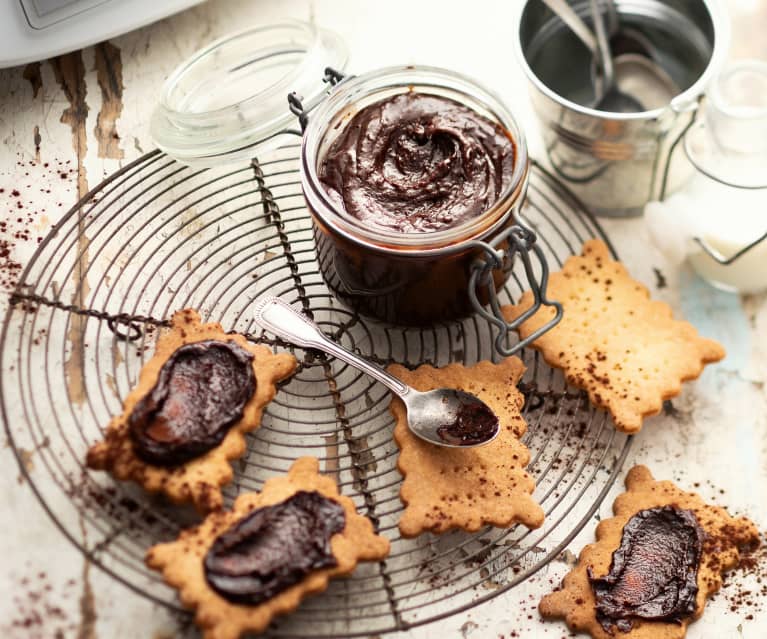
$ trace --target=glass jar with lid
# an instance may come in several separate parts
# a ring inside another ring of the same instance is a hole
[[[525,137],[513,115],[499,99],[471,79],[449,70],[417,66],[390,67],[348,78],[337,72],[329,75],[339,83],[328,87],[326,69],[344,70],[347,54],[338,36],[308,24],[289,22],[234,34],[210,44],[178,68],[167,81],[152,121],[152,134],[159,147],[179,161],[195,166],[211,166],[255,157],[288,142],[284,135],[296,129],[295,115],[288,109],[288,93],[300,95],[302,135],[300,166],[301,186],[313,221],[319,271],[337,299],[365,315],[397,324],[420,325],[468,316],[474,310],[500,328],[496,346],[504,353],[506,334],[512,327],[502,319],[497,294],[508,278],[515,260],[522,260],[537,303],[517,325],[543,304],[557,305],[545,299],[546,262],[531,230],[520,226],[517,216],[525,198],[530,169]],[[348,213],[323,187],[318,171],[330,147],[357,112],[374,103],[407,92],[436,96],[462,105],[503,133],[513,147],[513,161],[500,191],[479,214],[448,228],[426,232],[403,232],[371,227]],[[553,326],[562,314],[558,307]]]
[[[403,66],[378,70],[344,81],[312,112],[304,134],[301,157],[301,179],[306,201],[314,219],[319,266],[327,284],[339,299],[364,314],[395,323],[422,324],[469,315],[473,309],[469,293],[469,282],[475,261],[485,257],[483,248],[477,241],[490,242],[501,237],[515,222],[515,216],[524,200],[530,169],[525,138],[514,117],[498,99],[468,78],[447,70],[429,67]],[[372,226],[350,214],[325,189],[318,176],[319,167],[330,147],[356,113],[369,105],[402,93],[410,92],[441,96],[468,107],[503,130],[513,143],[514,155],[512,174],[505,177],[506,186],[494,203],[483,213],[457,226],[426,232],[405,232]],[[509,275],[510,259],[505,259],[492,273],[496,288],[501,287]]]

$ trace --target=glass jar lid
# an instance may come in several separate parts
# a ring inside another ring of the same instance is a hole
[[[346,47],[338,35],[301,21],[286,21],[281,23],[249,29],[223,37],[200,50],[179,66],[165,82],[150,124],[150,133],[157,146],[173,158],[191,166],[211,166],[250,158],[282,144],[281,133],[292,128],[296,118],[288,108],[287,97],[290,92],[298,92],[306,105],[312,105],[321,98],[329,87],[323,80],[325,67],[344,70],[348,57]]]

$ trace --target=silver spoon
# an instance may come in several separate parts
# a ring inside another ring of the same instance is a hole
[[[603,110],[617,112],[640,112],[645,110],[641,104],[632,97],[620,91],[614,81],[613,68],[608,70],[612,79],[608,82],[596,72],[598,62],[606,61],[611,68],[612,58],[609,52],[609,43],[604,33],[602,39],[596,37],[592,31],[573,8],[566,0],[542,0],[570,29],[592,53],[592,75],[596,99],[591,105],[584,105]],[[604,29],[600,14],[594,21],[598,32],[598,24]],[[612,5],[608,8],[613,11],[617,19],[617,11]],[[592,0],[592,13],[594,10],[594,0]],[[602,103],[607,95],[609,100]]]
[[[646,56],[635,53],[624,53],[613,57],[615,84],[620,86],[622,93],[629,95],[641,95],[641,103],[645,110],[651,110],[666,107],[674,97],[680,94],[681,90],[668,73]]]
[[[658,50],[649,38],[639,30],[630,26],[623,26],[614,0],[604,0],[607,9],[608,39],[612,55],[614,81],[624,94],[634,96],[641,95],[641,102],[646,111],[666,107],[682,90],[660,63]]]
[[[601,73],[596,73],[595,84],[596,97],[595,108],[601,111],[617,113],[632,113],[645,111],[644,105],[635,98],[621,91],[616,84],[614,64],[611,50],[603,17],[596,0],[590,0],[592,18],[595,28],[598,50],[598,57],[601,64]],[[612,5],[612,0],[607,0],[609,6],[608,10],[612,13],[618,13]]]
[[[546,6],[560,18],[591,52],[593,56],[599,56],[599,46],[595,37],[591,30],[566,0],[542,0]]]
[[[279,298],[267,295],[258,300],[254,311],[255,321],[260,327],[298,346],[321,350],[341,360],[366,373],[386,386],[403,401],[406,407],[409,428],[416,436],[435,445],[458,448],[466,448],[487,444],[495,438],[500,431],[497,417],[490,408],[475,396],[463,391],[445,388],[424,392],[417,391],[379,367],[350,352],[331,340],[307,317]]]

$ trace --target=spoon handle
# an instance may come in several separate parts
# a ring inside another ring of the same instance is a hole
[[[596,35],[600,61],[602,67],[604,80],[605,90],[609,90],[612,86],[614,82],[614,77],[612,55],[604,20],[599,6],[597,0],[590,0],[590,7]]]
[[[597,41],[594,34],[591,30],[566,0],[542,0],[575,34],[589,49],[593,55],[598,55],[599,49]]]
[[[303,347],[318,349],[335,357],[366,373],[389,388],[394,393],[402,398],[411,392],[410,387],[378,366],[352,353],[328,338],[317,326],[314,322],[278,297],[266,296],[259,299],[254,310],[255,322],[262,328],[290,342]]]

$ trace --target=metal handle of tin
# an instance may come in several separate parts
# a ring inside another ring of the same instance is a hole
[[[517,223],[496,237],[491,242],[473,241],[470,246],[483,250],[484,255],[474,262],[469,282],[469,296],[475,311],[499,330],[495,340],[495,348],[503,356],[512,356],[559,323],[563,314],[563,308],[559,302],[547,298],[547,290],[549,271],[547,261],[537,241],[535,231]],[[514,259],[520,259],[524,267],[525,276],[533,297],[533,305],[511,323],[504,318],[492,274],[494,269],[504,268],[504,263],[510,269]],[[545,324],[528,336],[509,348],[505,343],[508,333],[516,330],[539,310],[543,305],[555,308],[555,315]],[[487,290],[489,310],[480,302],[477,290],[483,287]],[[536,278],[533,262],[534,256],[541,268],[540,278]]]
[[[689,113],[690,119],[674,138],[669,141],[667,148],[659,143],[657,165],[662,166],[661,179],[659,188],[652,186],[652,191],[657,194],[658,199],[662,201],[666,198],[672,158],[676,148],[684,139],[687,133],[695,123],[703,105],[704,96],[699,96],[692,100],[681,102],[675,97],[666,113],[670,119],[670,124],[666,126],[667,131],[672,130],[674,121]],[[663,148],[663,157],[659,156]],[[657,174],[653,181],[657,180]]]

